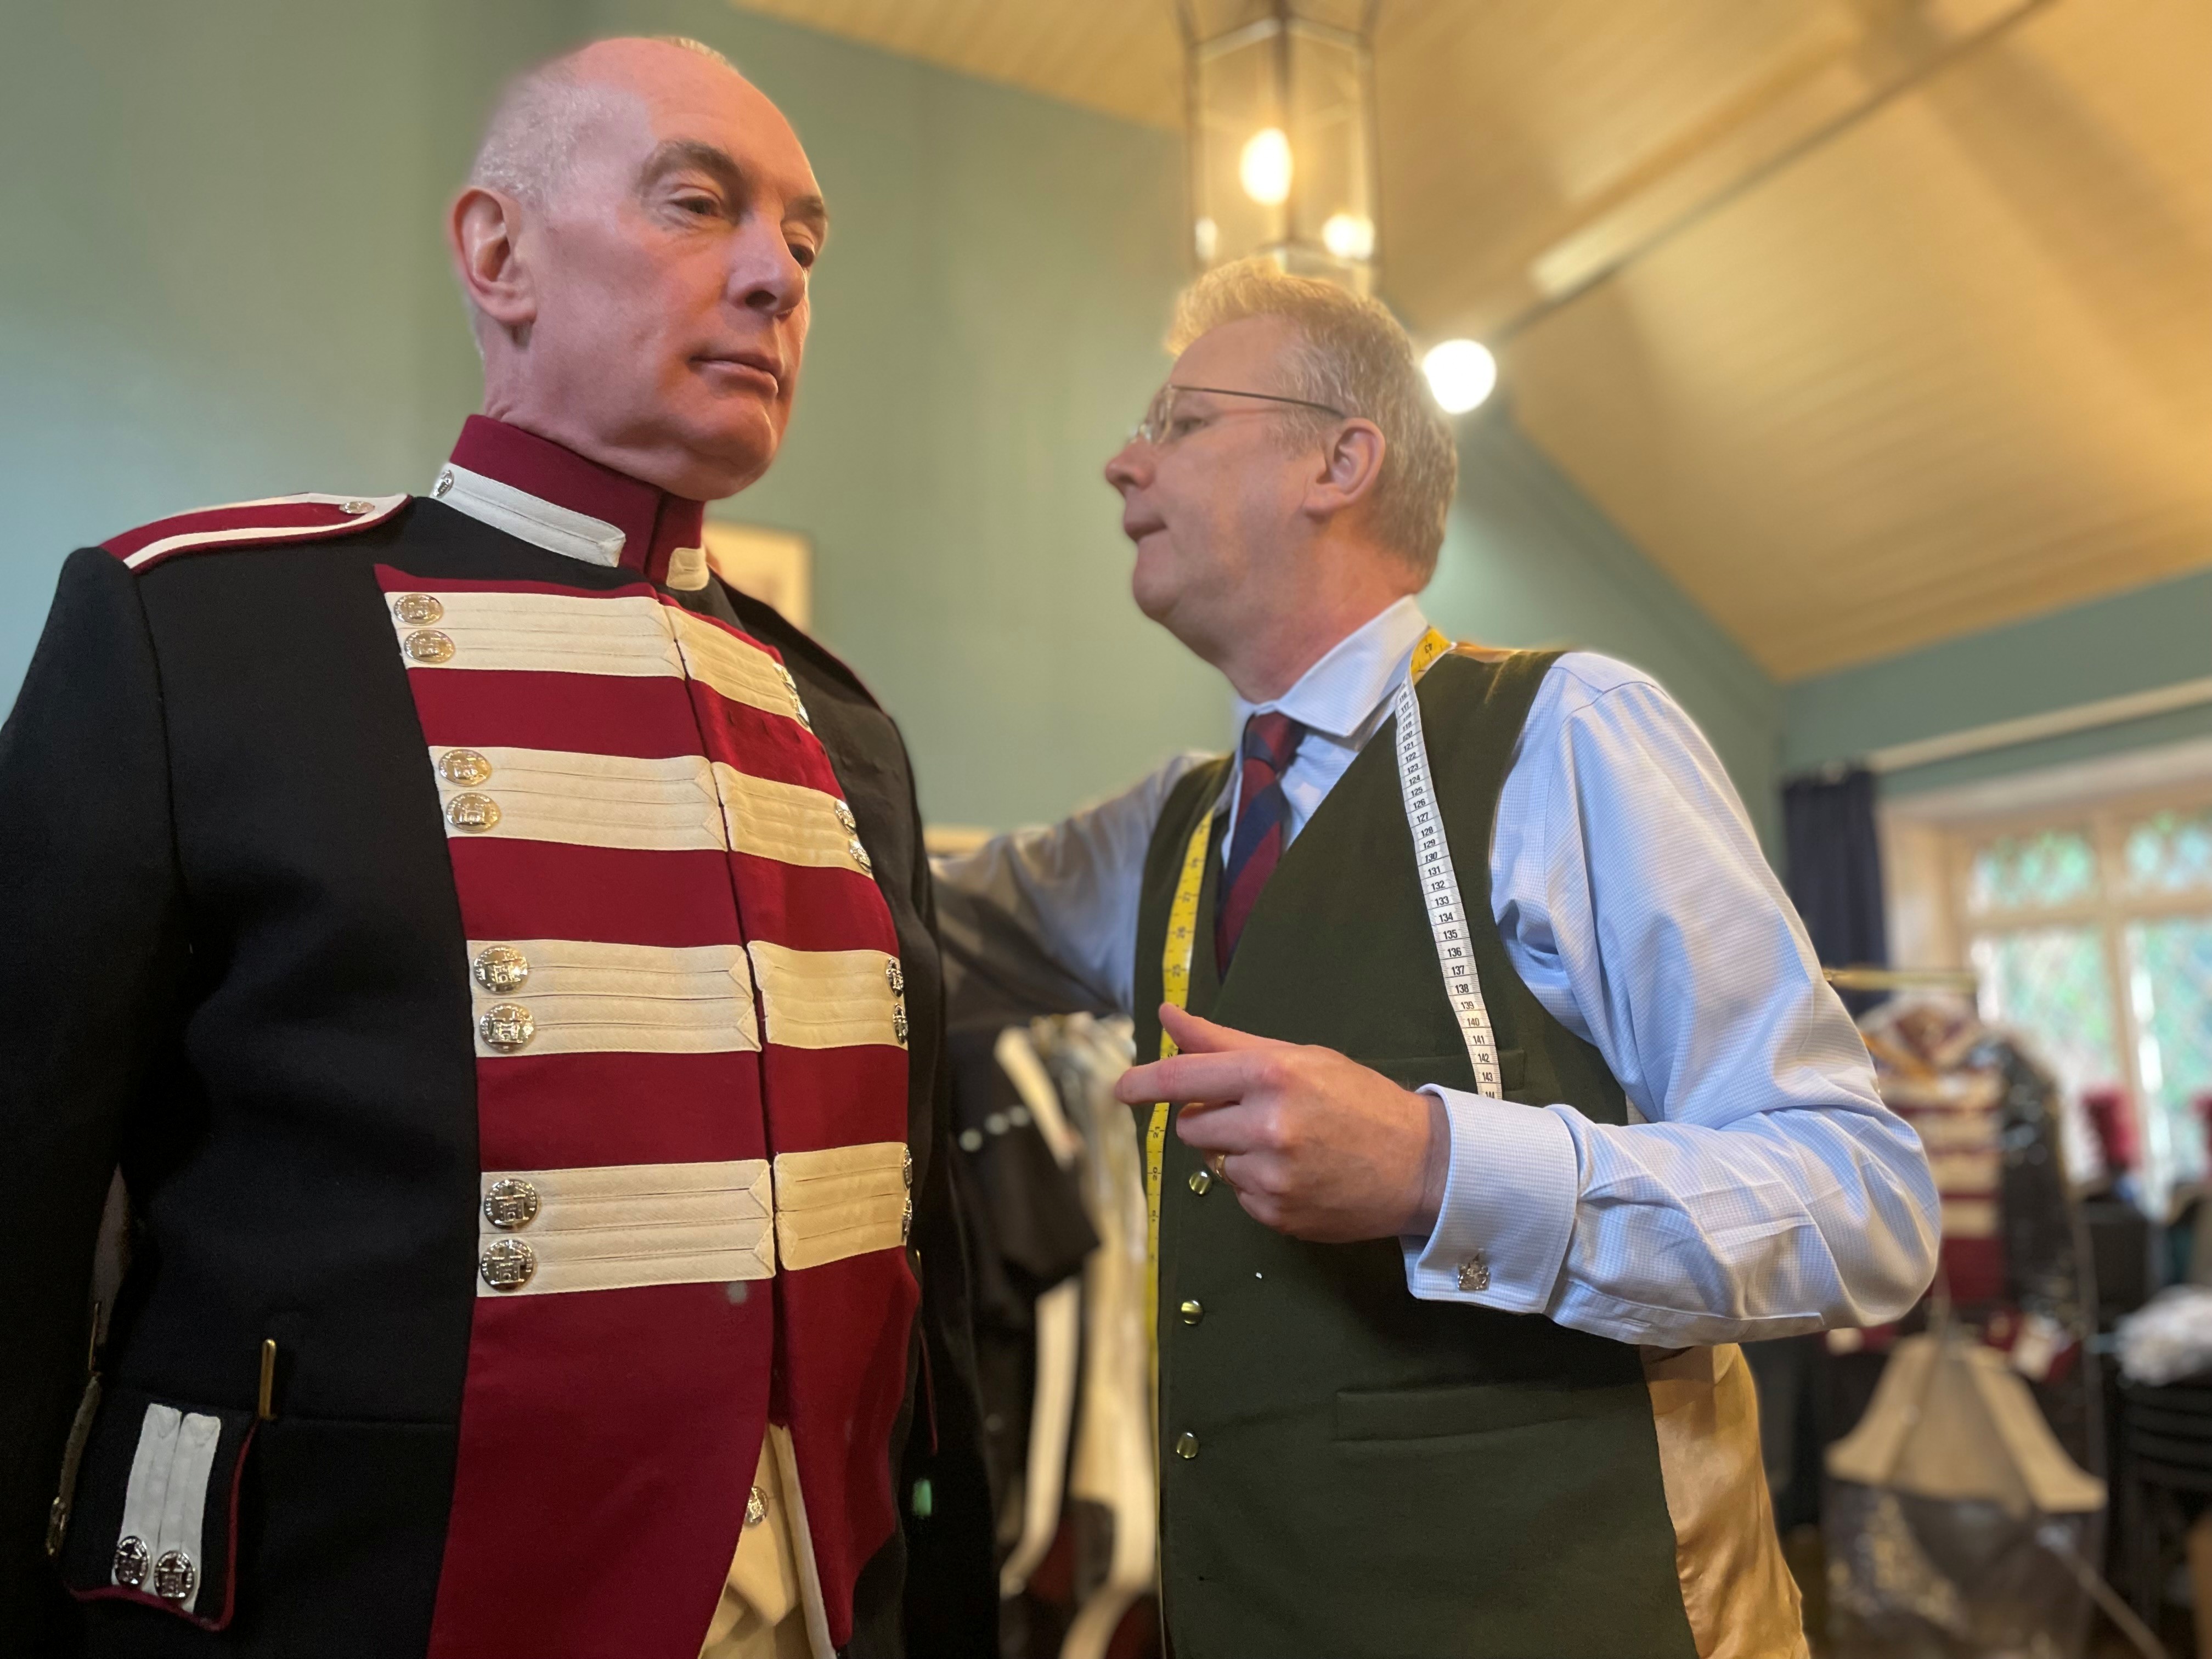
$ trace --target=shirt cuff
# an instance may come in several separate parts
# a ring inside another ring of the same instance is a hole
[[[1571,1236],[1579,1189],[1578,1158],[1572,1134],[1556,1113],[1433,1085],[1421,1091],[1445,1106],[1452,1143],[1447,1184],[1436,1225],[1426,1241],[1403,1240],[1408,1289],[1418,1299],[1466,1302],[1514,1312],[1545,1312],[1550,1303]]]

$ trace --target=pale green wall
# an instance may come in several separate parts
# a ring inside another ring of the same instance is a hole
[[[996,824],[1054,815],[1182,747],[1224,742],[1228,701],[1218,682],[1133,612],[1115,501],[1097,474],[1166,366],[1158,342],[1184,265],[1178,142],[1176,138],[696,0],[381,0],[374,6],[105,0],[9,7],[0,23],[0,483],[9,507],[0,551],[0,697],[17,681],[67,549],[187,506],[299,489],[374,492],[421,486],[476,397],[475,365],[438,242],[437,217],[501,76],[577,38],[624,30],[690,33],[726,50],[785,106],[808,145],[836,216],[798,417],[777,471],[723,513],[808,532],[817,541],[819,630],[868,678],[908,730],[933,817]],[[1659,672],[1705,726],[1764,819],[1779,743],[1774,689],[1498,415],[1465,428],[1465,485],[1431,605],[1447,629],[1500,642],[1568,641],[1614,652]]]
[[[1784,692],[1787,714],[1786,772],[1853,758],[1877,748],[2212,677],[2212,571],[2176,579],[1792,685]],[[2199,708],[1912,769],[1884,779],[1885,791],[1904,794],[2212,732],[2212,708]]]

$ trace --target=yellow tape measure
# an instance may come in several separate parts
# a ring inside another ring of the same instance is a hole
[[[1187,1009],[1205,861],[1211,842],[1212,813],[1202,816],[1186,846],[1170,908],[1162,959],[1164,1000],[1179,1009]],[[1171,1111],[1168,1102],[1152,1106],[1144,1141],[1147,1228],[1147,1303],[1154,1316],[1147,1328],[1153,1346],[1153,1376],[1157,1393],[1158,1370],[1158,1245],[1164,1146]],[[1452,648],[1451,641],[1432,627],[1419,640],[1411,659],[1411,678],[1417,682],[1438,659]],[[1158,1058],[1164,1060],[1177,1053],[1176,1044],[1163,1028]]]

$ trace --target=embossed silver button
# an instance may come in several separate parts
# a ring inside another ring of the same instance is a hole
[[[350,516],[362,516],[374,511],[374,503],[368,500],[356,498],[343,502],[341,511]]]
[[[519,1051],[528,1044],[535,1035],[534,1019],[526,1006],[502,1001],[484,1011],[478,1019],[478,1030],[486,1045],[505,1054]]]
[[[410,633],[402,643],[404,653],[411,661],[426,664],[442,664],[452,659],[455,653],[455,645],[447,635],[437,630],[426,629]]]
[[[483,1250],[480,1261],[480,1273],[485,1284],[494,1290],[506,1291],[519,1288],[528,1281],[535,1271],[535,1254],[528,1243],[519,1238],[503,1237],[493,1240]]]
[[[1202,1196],[1211,1188],[1213,1178],[1209,1171],[1202,1168],[1193,1171],[1188,1179],[1187,1184],[1193,1194]]]
[[[477,985],[492,994],[506,994],[520,989],[529,978],[531,968],[525,952],[513,945],[495,944],[486,946],[475,958],[471,970]]]
[[[171,1550],[164,1553],[155,1564],[152,1571],[151,1586],[155,1595],[167,1601],[181,1602],[191,1597],[197,1583],[198,1570],[189,1555],[181,1551]]]
[[[1178,1458],[1187,1461],[1194,1459],[1198,1455],[1199,1445],[1197,1437],[1193,1432],[1185,1431],[1178,1435],[1174,1443],[1174,1452]]]
[[[759,1525],[767,1519],[768,1509],[766,1496],[760,1486],[755,1485],[749,1489],[744,1526],[750,1528]]]
[[[863,872],[872,870],[872,859],[866,848],[858,838],[854,837],[848,841],[848,853]]]
[[[422,593],[408,593],[399,597],[393,604],[393,612],[398,620],[411,626],[421,626],[435,623],[442,619],[445,611],[442,603],[433,595]]]
[[[908,1047],[910,1026],[906,1011],[902,1002],[893,1009],[892,1027],[896,1043],[902,1048]]]
[[[495,827],[501,820],[501,810],[495,799],[479,793],[467,793],[453,796],[447,804],[446,816],[450,826],[467,833],[482,834]]]
[[[857,831],[857,818],[846,801],[840,799],[833,801],[833,811],[840,824],[848,833]]]
[[[489,781],[495,770],[488,758],[477,751],[463,747],[444,751],[438,763],[438,772],[447,782],[465,787],[474,787]]]
[[[898,960],[893,959],[885,963],[885,978],[890,989],[895,994],[902,993],[905,988],[902,969]]]
[[[910,1191],[914,1183],[914,1163],[911,1148],[902,1147],[902,1169],[903,1185]]]
[[[434,499],[441,499],[454,487],[455,480],[452,471],[450,468],[441,470],[434,483],[431,493]]]
[[[137,1589],[143,1585],[150,1564],[150,1551],[145,1542],[137,1535],[125,1535],[119,1540],[114,1553],[112,1566],[112,1578],[117,1583]]]
[[[1464,1292],[1481,1292],[1489,1290],[1491,1280],[1490,1271],[1486,1259],[1479,1253],[1457,1265],[1455,1278],[1458,1289]]]
[[[535,1186],[525,1180],[507,1176],[494,1182],[485,1191],[482,1203],[483,1213],[492,1225],[506,1231],[528,1224],[540,1211],[540,1196]]]
[[[905,1201],[902,1209],[901,1228],[901,1242],[903,1246],[909,1242],[915,1206],[909,1196]]]

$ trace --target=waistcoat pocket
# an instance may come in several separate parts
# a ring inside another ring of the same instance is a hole
[[[1481,1383],[1337,1391],[1334,1399],[1334,1440],[1340,1443],[1424,1440],[1488,1434],[1540,1424],[1579,1420],[1630,1410],[1650,1413],[1640,1388],[1617,1386],[1565,1389],[1517,1384]]]

